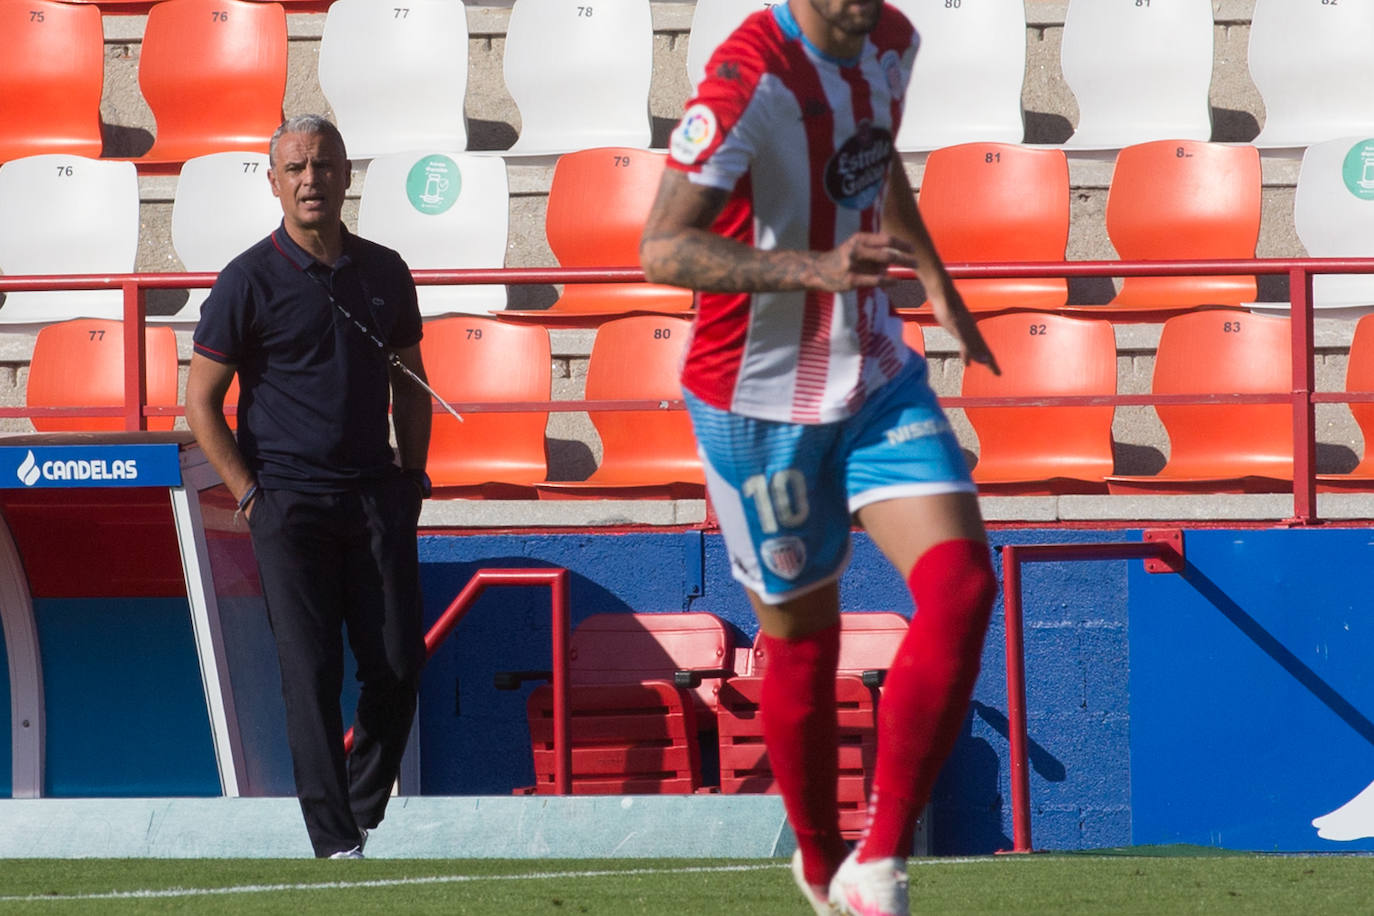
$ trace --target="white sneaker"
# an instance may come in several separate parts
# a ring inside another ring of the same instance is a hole
[[[791,862],[791,872],[795,882],[805,898],[818,916],[834,916],[837,912],[831,905],[827,898],[827,888],[823,885],[813,885],[806,880],[803,869],[802,856],[800,850],[795,850]]]
[[[364,855],[360,846],[356,846],[346,850],[342,850],[334,853],[327,858],[331,859],[365,859]]]
[[[847,916],[909,916],[908,880],[905,860],[900,858],[883,858],[860,864],[852,852],[840,866],[829,887],[829,901],[835,913]]]

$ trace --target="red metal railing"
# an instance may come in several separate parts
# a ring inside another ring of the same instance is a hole
[[[1024,634],[1021,586],[1021,564],[1034,561],[1049,562],[1098,560],[1145,559],[1147,572],[1177,573],[1183,570],[1184,550],[1182,531],[1175,529],[1145,530],[1142,542],[1005,545],[1000,550],[1003,567],[1003,591],[1006,658],[1009,771],[1012,805],[1013,853],[1032,852],[1027,712],[1026,705]]]
[[[1316,392],[1314,378],[1312,276],[1319,273],[1374,273],[1374,259],[1307,258],[1170,261],[1088,261],[1017,263],[953,264],[948,269],[954,278],[1234,275],[1286,275],[1289,280],[1292,329],[1292,385],[1289,392],[1272,394],[1067,396],[1023,398],[941,398],[946,406],[1126,406],[1174,403],[1290,403],[1293,417],[1294,509],[1290,524],[1311,524],[1317,521],[1315,473],[1315,404],[1374,401],[1374,393]],[[144,274],[124,275],[50,276],[0,276],[0,290],[122,289],[124,294],[125,344],[125,404],[121,407],[37,408],[0,408],[0,417],[70,414],[125,417],[126,430],[146,429],[147,416],[181,414],[182,407],[147,407],[143,367],[145,360],[142,327],[146,316],[145,295],[148,289],[210,287],[216,276],[210,273]],[[640,268],[523,268],[414,271],[419,285],[464,284],[551,284],[601,282],[641,282],[645,278]],[[624,409],[682,409],[681,400],[587,401],[562,400],[495,404],[466,403],[453,405],[461,412],[538,410],[573,411]],[[896,271],[896,275],[915,276],[909,271]]]
[[[427,659],[434,653],[488,587],[514,587],[547,586],[551,593],[553,719],[555,756],[554,787],[557,794],[570,795],[572,786],[571,721],[569,704],[570,676],[568,665],[570,630],[569,573],[563,568],[543,569],[479,569],[434,623],[425,637]],[[352,752],[353,732],[350,728],[344,737],[345,752]]]

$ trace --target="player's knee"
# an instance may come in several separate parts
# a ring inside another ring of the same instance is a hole
[[[943,635],[944,640],[964,648],[981,647],[998,585],[992,566],[987,545],[981,541],[962,539],[942,542],[927,550],[913,568],[909,583],[916,607],[913,628]]]

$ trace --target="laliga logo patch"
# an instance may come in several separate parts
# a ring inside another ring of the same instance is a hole
[[[760,551],[764,565],[775,574],[782,578],[790,581],[796,579],[804,569],[807,559],[807,553],[805,545],[801,538],[794,536],[784,536],[764,541],[760,546]]]
[[[828,196],[838,205],[849,209],[862,210],[873,204],[884,185],[894,146],[892,134],[889,130],[865,120],[859,124],[856,133],[833,154],[826,167],[824,183]]]
[[[31,449],[17,469],[17,475],[20,481],[24,486],[29,487],[36,483],[40,477],[41,473],[36,461],[35,457]]]
[[[688,109],[678,127],[673,133],[670,143],[670,152],[675,160],[686,165],[695,164],[702,153],[708,148],[715,138],[718,130],[716,117],[711,109],[702,104],[697,104]]]

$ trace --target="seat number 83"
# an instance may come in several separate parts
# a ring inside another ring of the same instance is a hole
[[[761,529],[764,534],[775,534],[781,527],[792,528],[802,525],[809,516],[809,506],[805,476],[799,471],[789,468],[774,472],[771,476],[760,474],[746,478],[740,490],[748,498],[753,500]]]

